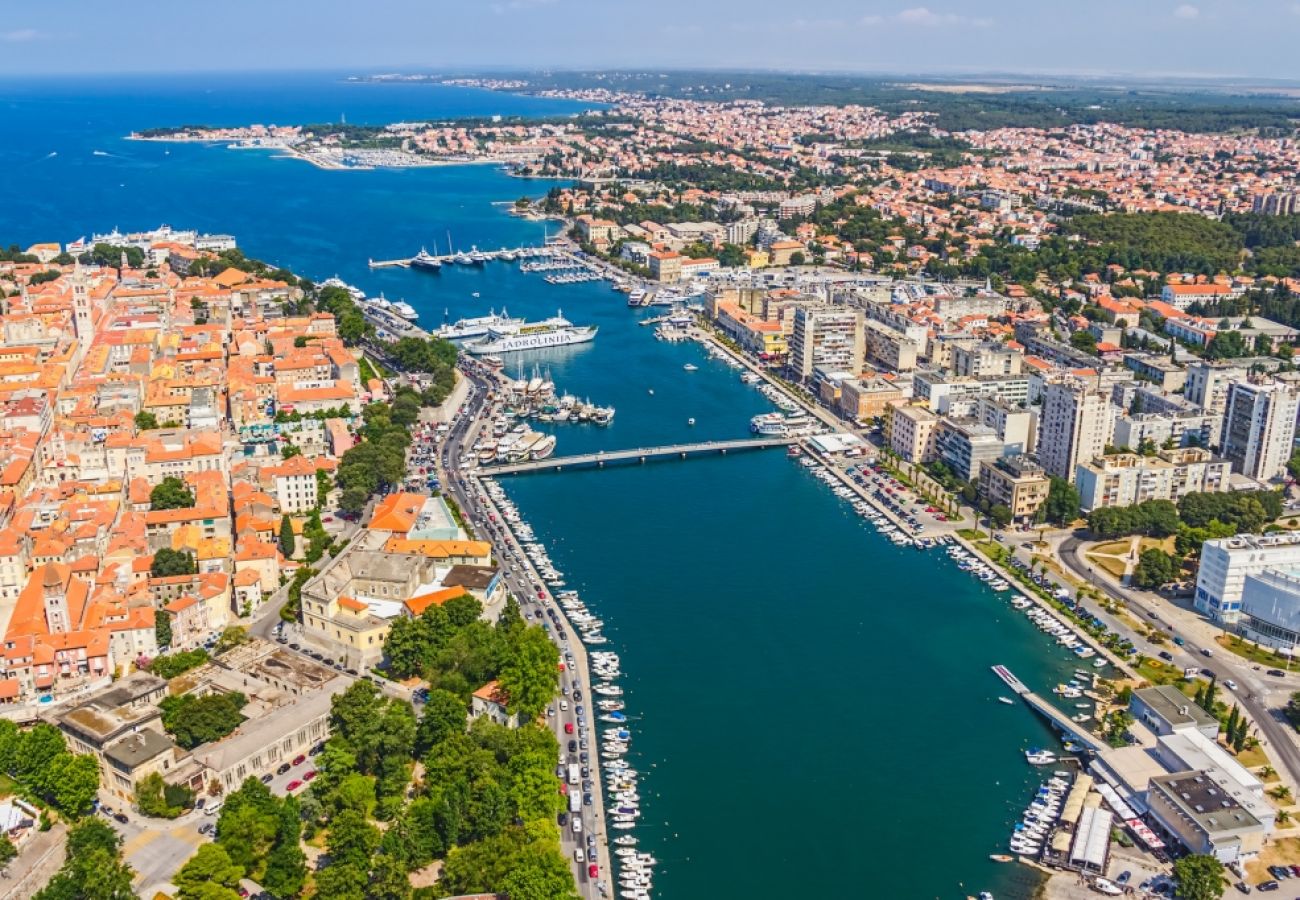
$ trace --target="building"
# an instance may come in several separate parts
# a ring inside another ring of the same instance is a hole
[[[296,455],[277,465],[267,467],[262,470],[261,475],[272,483],[275,497],[282,513],[295,514],[308,512],[319,505],[318,497],[317,468],[314,462],[302,455]]]
[[[1232,383],[1246,381],[1248,373],[1245,368],[1233,363],[1223,362],[1199,361],[1188,367],[1184,388],[1184,396],[1187,401],[1221,417],[1226,412],[1228,389]],[[1213,440],[1217,444],[1219,437],[1217,433]]]
[[[651,277],[661,283],[676,283],[682,278],[682,265],[684,257],[673,251],[656,251],[649,254],[648,259]]]
[[[1050,478],[1041,466],[1025,455],[1003,456],[993,461],[981,461],[979,470],[978,495],[991,505],[1005,506],[1010,510],[1014,521],[1021,522],[1031,521],[1047,497],[1050,489]]]
[[[519,715],[509,710],[509,698],[500,687],[498,682],[494,680],[473,692],[471,698],[470,719],[486,718],[495,723],[508,728],[518,728],[520,724]]]
[[[1209,447],[1217,445],[1222,428],[1222,416],[1206,410],[1178,410],[1122,415],[1116,419],[1112,442],[1114,446],[1136,450],[1146,444],[1155,447],[1170,445],[1177,447]]]
[[[972,345],[956,344],[952,350],[952,369],[959,377],[984,377],[1018,375],[1022,371],[1023,353],[1000,344],[981,343]]]
[[[1132,352],[1124,354],[1123,363],[1140,378],[1154,384],[1164,391],[1176,391],[1185,387],[1188,377],[1188,372],[1184,367],[1169,360],[1167,356],[1144,352]]]
[[[1151,500],[1168,500],[1176,502],[1187,493],[1224,491],[1229,489],[1230,464],[1225,460],[1213,458],[1209,451],[1198,448],[1160,450],[1154,458],[1127,452],[1101,456],[1077,466],[1076,480],[1082,507],[1086,512],[1100,507],[1127,506]]]
[[[953,377],[944,373],[925,371],[916,373],[913,377],[913,390],[916,398],[927,402],[931,408],[940,413],[946,413],[953,401],[960,398],[986,396],[995,398],[1017,405],[1028,403],[1030,392],[1029,378],[1022,376],[985,376],[977,378]]]
[[[1281,216],[1290,215],[1300,212],[1300,193],[1290,191],[1286,192],[1273,192],[1256,195],[1252,201],[1252,212],[1259,214]]]
[[[1162,289],[1161,300],[1180,311],[1185,311],[1193,302],[1212,305],[1232,295],[1233,291],[1228,285],[1212,283],[1204,284],[1166,284]]]
[[[1175,687],[1167,684],[1133,690],[1128,709],[1137,721],[1141,722],[1157,736],[1162,736],[1194,731],[1212,739],[1217,737],[1220,727],[1218,719],[1194,703]]]
[[[894,405],[889,408],[886,420],[886,440],[890,451],[906,461],[917,464],[928,462],[934,458],[934,436],[941,418],[922,406]]]
[[[1149,815],[1163,832],[1194,854],[1212,855],[1224,863],[1243,861],[1257,855],[1262,848],[1267,829],[1264,823],[1243,806],[1208,771],[1191,771],[1155,777],[1150,779],[1147,800]]]
[[[1300,533],[1276,533],[1260,535],[1242,534],[1226,538],[1208,540],[1203,543],[1195,595],[1195,607],[1216,621],[1231,624],[1239,620],[1246,577],[1274,569],[1289,570],[1300,566]]]
[[[1270,569],[1245,576],[1243,580],[1240,616],[1237,623],[1237,630],[1242,636],[1267,646],[1293,652],[1300,643],[1300,566]]]
[[[960,479],[968,482],[977,478],[983,465],[991,462],[1007,454],[1007,446],[995,429],[972,418],[942,417],[934,431],[934,455],[947,466]]]
[[[794,311],[793,326],[789,342],[788,368],[801,380],[809,378],[817,368],[833,371],[845,371],[855,375],[862,370],[864,358],[864,318],[861,310],[842,306],[797,306]]]
[[[1050,382],[1044,390],[1043,409],[1038,432],[1038,455],[1040,463],[1048,473],[1073,482],[1079,462],[1101,456],[1111,440],[1117,409],[1105,395],[1094,391],[1080,380]]]
[[[146,673],[134,673],[111,687],[56,717],[55,724],[63,733],[72,751],[92,755],[100,762],[102,787],[120,800],[133,801],[136,786],[141,779],[155,772],[167,777],[186,755],[163,731],[158,703],[168,695],[168,685],[165,680]]]
[[[1293,449],[1300,399],[1292,385],[1281,382],[1259,384],[1236,382],[1229,385],[1221,441],[1222,454],[1233,464],[1233,470],[1260,481],[1268,481],[1282,476]]]
[[[908,372],[916,368],[918,358],[923,350],[923,345],[911,339],[905,334],[874,320],[869,320],[864,323],[865,356],[875,364],[889,371],[896,372]]]
[[[859,379],[849,379],[842,382],[838,408],[840,416],[850,421],[867,422],[873,419],[883,417],[890,405],[904,402],[904,393],[897,384],[883,378]]]

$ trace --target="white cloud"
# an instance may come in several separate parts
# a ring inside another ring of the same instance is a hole
[[[1200,17],[1200,11],[1198,7],[1190,4],[1181,4],[1173,12],[1174,17],[1183,20],[1194,20]]]
[[[895,24],[907,26],[931,28],[944,27],[986,27],[991,24],[991,20],[986,18],[974,18],[954,13],[945,13],[933,11],[927,7],[922,6],[905,9],[888,16],[869,14],[859,19],[859,23],[864,26],[887,24]]]
[[[35,29],[27,28],[23,28],[0,33],[0,40],[9,43],[23,43],[33,41],[41,36]]]

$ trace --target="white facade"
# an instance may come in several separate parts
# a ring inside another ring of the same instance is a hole
[[[1230,464],[1225,460],[1211,458],[1209,451],[1194,448],[1185,450],[1162,451],[1158,457],[1147,457],[1124,453],[1101,457],[1077,466],[1076,479],[1082,507],[1085,511],[1103,507],[1122,507],[1153,500],[1168,500],[1176,502],[1187,493],[1224,491],[1229,487]]]
[[[845,371],[855,375],[861,372],[864,358],[864,315],[860,309],[827,306],[813,307],[800,306],[795,309],[792,332],[789,342],[789,364],[801,378],[807,378],[818,368],[830,371]]]
[[[1234,469],[1249,477],[1266,481],[1282,476],[1291,454],[1296,431],[1297,412],[1300,405],[1295,388],[1283,383],[1256,384],[1238,382],[1229,385],[1221,444],[1223,455],[1233,463]]]
[[[1091,390],[1081,381],[1048,383],[1044,392],[1043,409],[1038,434],[1038,461],[1049,474],[1074,481],[1078,464],[1102,455],[1113,434],[1114,421],[1119,411],[1106,396]]]
[[[1239,535],[1228,538],[1208,540],[1203,543],[1195,597],[1196,608],[1210,615],[1213,620],[1234,624],[1240,617],[1245,576],[1261,573],[1268,569],[1290,569],[1300,566],[1300,534],[1277,533],[1264,535]]]

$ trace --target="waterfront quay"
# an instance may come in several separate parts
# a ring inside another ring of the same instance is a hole
[[[561,651],[560,679],[571,679],[592,713],[588,721],[594,729],[594,698],[587,654],[578,634],[550,593],[510,527],[475,476],[460,468],[460,463],[485,422],[492,372],[474,361],[464,361],[459,373],[469,384],[468,393],[443,442],[439,460],[443,481],[479,538],[489,540],[504,573],[508,589],[517,599],[524,614],[541,623],[553,613],[561,626],[548,632]],[[592,806],[577,814],[587,820],[583,833],[576,834],[568,827],[560,829],[561,847],[573,871],[578,893],[587,900],[604,900],[613,896],[613,878],[603,799],[599,758],[592,740],[591,775]],[[562,758],[568,760],[566,744],[583,732],[576,715],[577,702],[562,704],[558,697],[551,702],[556,714],[547,721],[555,734]],[[575,862],[575,851],[585,847],[585,834],[596,834],[598,877],[589,877],[586,863]],[[572,669],[566,669],[564,652],[572,654]],[[572,727],[572,735],[566,734],[565,725]]]

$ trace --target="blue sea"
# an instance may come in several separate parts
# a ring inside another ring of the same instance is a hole
[[[660,859],[655,895],[667,898],[961,898],[987,888],[1001,900],[1031,897],[1037,880],[1026,870],[991,863],[1041,775],[1025,764],[1020,751],[1055,739],[1027,709],[995,702],[1001,687],[988,668],[1001,662],[1038,690],[1059,682],[1075,660],[1052,646],[999,596],[959,571],[942,555],[897,548],[879,537],[820,483],[778,451],[511,478],[505,484],[570,582],[602,619],[622,663],[636,765],[644,772],[642,846]],[[573,114],[578,104],[459,88],[345,83],[339,75],[275,75],[0,82],[0,242],[21,244],[169,225],[234,234],[246,253],[316,279],[337,275],[371,293],[412,302],[426,325],[506,307],[512,314],[539,317],[561,310],[573,321],[601,326],[593,344],[513,358],[510,367],[548,372],[562,390],[618,409],[611,427],[555,425],[559,455],[696,438],[744,436],[750,416],[770,408],[760,395],[696,346],[658,343],[620,295],[601,283],[556,287],[507,263],[433,273],[369,269],[367,259],[412,256],[421,246],[494,248],[541,242],[546,226],[509,217],[502,205],[522,195],[541,196],[553,183],[516,179],[486,165],[362,172],[326,171],[267,152],[125,140],[131,130],[163,125],[395,121],[460,116]]]

